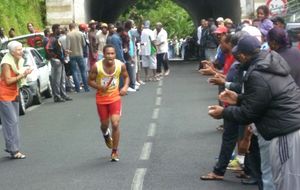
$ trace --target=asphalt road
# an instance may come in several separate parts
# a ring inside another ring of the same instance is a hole
[[[209,85],[206,77],[202,77],[197,72],[195,63],[186,63],[180,62],[171,64],[171,75],[158,82],[151,82],[141,87],[140,92],[132,93],[123,98],[123,114],[121,124],[120,163],[110,163],[110,150],[106,148],[99,129],[99,122],[96,110],[94,92],[74,94],[70,94],[75,101],[55,104],[51,100],[47,100],[40,106],[32,108],[26,115],[20,118],[22,150],[28,157],[24,160],[11,160],[4,151],[0,151],[0,190],[7,190],[127,190],[131,189],[136,190],[236,190],[240,189],[247,190],[258,189],[254,186],[242,186],[230,171],[226,174],[224,181],[202,181],[198,178],[212,169],[219,151],[222,134],[215,129],[221,123],[207,116],[207,105],[217,104],[217,88]],[[0,140],[0,147],[4,148],[4,142],[2,134]]]

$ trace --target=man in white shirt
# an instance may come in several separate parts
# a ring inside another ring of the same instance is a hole
[[[169,75],[170,70],[169,72],[168,59],[168,36],[167,32],[163,29],[162,23],[158,22],[156,25],[156,29],[154,30],[155,42],[157,50],[157,56],[156,54],[157,62],[157,68],[156,73],[157,71],[157,77],[162,76],[161,66],[163,65],[164,69],[164,74],[165,76]]]
[[[144,25],[144,29],[142,30],[141,37],[141,49],[140,54],[142,57],[142,67],[144,68],[145,74],[145,81],[151,81],[149,80],[156,81],[159,79],[156,76],[156,71],[157,67],[156,62],[156,56],[155,49],[152,47],[155,47],[154,43],[155,39],[154,37],[154,33],[150,28],[150,21],[145,21]],[[148,72],[149,68],[153,73],[153,77],[149,78],[149,74]]]

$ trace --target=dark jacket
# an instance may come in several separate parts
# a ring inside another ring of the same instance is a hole
[[[275,51],[278,53],[283,57],[290,67],[291,69],[290,75],[291,73],[291,75],[294,79],[297,85],[300,87],[300,53],[299,49],[295,48],[282,48]]]
[[[247,72],[243,78],[244,92],[239,98],[240,102],[240,106],[230,106],[224,109],[223,115],[224,119],[237,122],[241,124],[246,124],[255,123],[258,131],[266,140],[271,140],[272,138],[285,135],[300,129],[300,90],[299,88],[289,73],[290,69],[288,65],[284,59],[274,51],[269,52],[260,52],[253,60],[243,65]]]

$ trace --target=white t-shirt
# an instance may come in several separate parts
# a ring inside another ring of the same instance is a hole
[[[202,36],[202,26],[199,26],[197,29],[197,35],[198,41],[197,39],[197,44],[200,45]]]
[[[154,32],[151,30],[147,28],[146,28],[142,30],[141,37],[141,48],[140,55],[150,56],[151,54],[151,42],[155,40],[154,36]],[[150,42],[150,38],[151,40]]]
[[[156,44],[160,44],[162,45],[157,45],[157,53],[167,53],[168,51],[168,35],[166,31],[162,28],[160,32],[157,34],[156,28],[154,31],[155,38]],[[164,44],[161,44],[162,43]]]

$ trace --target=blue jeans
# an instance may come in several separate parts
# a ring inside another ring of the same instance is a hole
[[[87,82],[87,76],[86,65],[82,56],[72,56],[74,57],[70,57],[70,61],[71,67],[72,75],[75,85],[75,90],[78,92],[80,92],[80,78],[78,68],[80,71],[81,76],[85,91],[89,91],[89,88]]]

